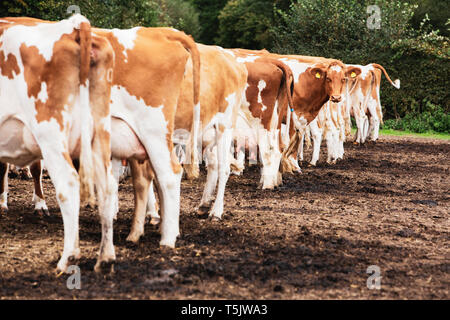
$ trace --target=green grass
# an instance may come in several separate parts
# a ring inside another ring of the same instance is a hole
[[[416,133],[407,131],[403,131],[390,129],[381,129],[380,131],[380,135],[395,136],[407,136],[416,137],[429,138],[446,140],[450,140],[450,134],[446,133],[426,132],[428,133]],[[354,127],[352,130],[352,134],[353,134],[357,131]]]

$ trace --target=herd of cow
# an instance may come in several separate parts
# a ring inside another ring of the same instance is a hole
[[[247,149],[251,160],[259,159],[261,167],[261,188],[274,188],[282,183],[282,172],[300,172],[298,158],[303,159],[303,142],[314,141],[312,165],[317,162],[322,135],[326,138],[329,163],[343,157],[343,143],[350,133],[352,115],[357,123],[356,143],[362,143],[368,138],[376,141],[382,117],[379,91],[382,71],[392,85],[399,88],[399,81],[392,82],[383,67],[377,64],[347,65],[339,60],[295,55],[277,55],[264,50],[227,49],[195,43],[191,37],[176,29],[135,27],[127,30],[93,28],[85,17],[78,14],[66,20],[53,22],[24,17],[0,18],[0,216],[7,212],[8,168],[10,164],[22,167],[29,166],[34,180],[34,204],[37,212],[48,213],[41,184],[42,169],[41,158],[53,183],[64,224],[64,249],[57,266],[58,272],[63,272],[80,257],[78,234],[80,205],[97,203],[102,229],[101,245],[95,271],[110,271],[114,263],[113,222],[119,209],[118,182],[125,161],[129,164],[133,181],[135,200],[134,218],[128,240],[136,242],[143,233],[146,214],[152,215],[151,223],[160,224],[161,246],[174,247],[179,234],[180,188],[183,171],[190,180],[199,176],[199,164],[205,159],[207,174],[206,183],[198,211],[200,216],[220,219],[223,213],[225,187],[230,173],[240,174],[244,168]]]

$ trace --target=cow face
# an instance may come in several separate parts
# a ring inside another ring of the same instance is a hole
[[[352,78],[356,79],[362,71],[358,68],[352,67],[346,67],[340,63],[332,63],[327,66],[323,66],[312,68],[310,72],[313,77],[320,81],[324,81],[325,89],[326,94],[329,96],[331,101],[335,103],[339,103],[342,99],[342,95],[345,84],[348,78]]]

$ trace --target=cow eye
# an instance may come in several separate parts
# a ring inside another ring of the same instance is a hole
[[[333,81],[330,79],[332,78],[330,78],[325,79],[329,82]]]

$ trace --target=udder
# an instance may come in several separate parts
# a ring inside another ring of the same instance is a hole
[[[34,137],[29,129],[24,124],[21,120],[15,118],[11,118],[0,124],[0,161],[14,164],[22,167],[28,165],[41,157],[40,149]]]
[[[131,127],[123,120],[118,118],[112,117],[111,122],[111,150],[113,158],[122,159],[131,159],[131,158],[142,161],[148,158],[146,151],[144,147],[135,133]]]

